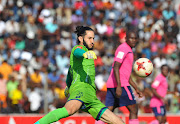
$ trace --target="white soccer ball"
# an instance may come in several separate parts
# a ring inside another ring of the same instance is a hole
[[[141,77],[145,77],[149,76],[152,72],[153,70],[153,65],[151,61],[149,59],[145,58],[138,58],[140,59],[136,60],[133,66],[133,68],[136,74]]]

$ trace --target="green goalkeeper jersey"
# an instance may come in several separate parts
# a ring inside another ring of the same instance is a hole
[[[95,89],[96,89],[95,82],[95,69],[94,60],[92,59],[78,58],[74,55],[74,51],[78,48],[79,48],[85,51],[89,51],[88,50],[85,46],[81,45],[78,45],[74,46],[71,52],[70,59],[70,73],[72,80],[71,85],[75,85],[76,83],[78,86],[78,82],[82,82],[87,83],[93,87]]]

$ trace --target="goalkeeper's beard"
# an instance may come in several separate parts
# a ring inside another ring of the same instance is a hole
[[[83,37],[83,45],[89,50],[93,50],[93,47],[91,48],[90,49],[84,39]]]

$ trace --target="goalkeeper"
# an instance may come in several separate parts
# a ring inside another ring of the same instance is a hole
[[[65,118],[72,115],[78,111],[80,109],[92,115],[94,119],[103,121],[110,124],[123,124],[123,121],[117,116],[112,112],[102,103],[98,99],[96,95],[96,87],[94,82],[95,80],[95,72],[94,59],[96,59],[97,58],[95,54],[92,50],[94,46],[94,31],[89,27],[77,26],[76,29],[75,33],[77,34],[77,43],[80,45],[77,45],[72,49],[70,57],[70,66],[67,77],[66,83],[69,90],[69,96],[68,100],[63,108],[59,108],[55,110],[50,112],[34,124],[49,124],[63,118]]]

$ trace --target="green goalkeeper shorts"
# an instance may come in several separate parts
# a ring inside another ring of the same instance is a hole
[[[96,93],[96,91],[92,86],[87,83],[81,82],[77,82],[79,83],[74,84],[70,87],[69,91],[70,97],[69,95],[68,101],[73,100],[78,100],[82,102],[83,103],[81,107],[81,110],[90,114],[91,114],[94,119],[99,120],[100,120],[100,119],[102,115],[105,111],[108,108],[97,98]]]

